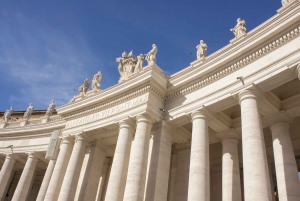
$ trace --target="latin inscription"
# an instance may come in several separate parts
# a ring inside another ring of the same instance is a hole
[[[99,112],[94,114],[89,115],[81,118],[70,121],[67,123],[66,127],[71,127],[83,124],[101,119],[124,111],[134,107],[135,106],[145,103],[148,99],[148,94],[134,99],[133,99],[122,104]]]

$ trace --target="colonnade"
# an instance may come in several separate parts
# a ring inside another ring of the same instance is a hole
[[[136,122],[129,118],[119,123],[119,134],[106,191],[105,201],[168,201],[168,187],[174,189],[174,180],[171,173],[170,184],[169,183],[170,166],[172,143],[172,133],[162,122],[157,128],[153,128],[153,119],[149,114],[137,115]],[[216,134],[221,140],[223,153],[222,158],[222,201],[242,201],[241,182],[244,182],[244,201],[272,201],[272,194],[262,124],[258,104],[259,94],[254,90],[246,90],[238,94],[239,101],[241,108],[243,160],[244,181],[240,181],[240,173],[238,151],[238,144],[240,136],[232,129]],[[74,201],[87,146],[91,146],[89,150],[89,157],[79,193],[78,200],[90,201],[96,199],[101,172],[105,158],[107,147],[98,140],[91,140],[83,133],[75,136],[65,136],[62,140],[58,157],[55,163],[50,161],[37,197],[37,201]],[[188,187],[188,201],[210,201],[210,178],[208,122],[211,114],[203,108],[191,113],[192,131]],[[298,178],[297,168],[288,127],[291,119],[279,113],[273,116],[269,122],[272,133],[276,173],[280,201],[295,201],[300,200],[300,184]],[[26,163],[12,199],[14,201],[26,201],[38,159],[39,155],[32,152],[28,154]],[[7,186],[14,164],[17,159],[17,154],[7,154],[0,175],[0,201]],[[151,152],[149,151],[151,131],[153,135]],[[177,157],[172,154],[172,158]]]

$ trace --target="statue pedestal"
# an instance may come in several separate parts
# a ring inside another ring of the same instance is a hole
[[[280,14],[287,9],[290,8],[290,7],[300,1],[298,0],[294,0],[292,1],[287,4],[283,6],[279,9],[277,11],[278,14]]]
[[[44,116],[46,117],[41,117],[41,123],[47,123],[49,120],[49,116]]]
[[[0,128],[5,128],[7,124],[7,122],[5,121],[1,121],[0,124]]]
[[[246,33],[244,33],[244,34],[237,37],[231,40],[230,41],[231,44],[233,44],[242,39],[246,37],[245,36],[248,34]]]
[[[20,126],[26,126],[28,122],[28,119],[22,119],[24,120],[20,120]]]

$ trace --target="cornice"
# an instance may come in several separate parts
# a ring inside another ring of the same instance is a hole
[[[215,63],[223,59],[227,56],[232,55],[236,51],[243,47],[248,46],[249,43],[255,41],[259,37],[263,35],[270,36],[266,33],[274,28],[276,26],[284,21],[288,21],[292,18],[299,15],[300,9],[299,2],[294,5],[281,14],[277,14],[271,18],[247,33],[247,36],[233,44],[229,44],[212,54],[206,57],[204,61],[197,60],[191,63],[191,65],[184,69],[170,76],[169,80],[173,85],[179,82],[204,69],[209,68],[212,63]]]
[[[125,80],[115,85],[91,95],[83,98],[83,99],[73,102],[71,102],[65,105],[58,107],[57,110],[58,113],[63,116],[68,116],[67,112],[68,113],[70,113],[83,108],[86,107],[96,104],[103,101],[108,101],[109,99],[113,99],[113,97],[119,96],[123,93],[130,90],[133,90],[134,87],[138,87],[154,79],[162,79],[159,77],[163,77],[166,79],[164,75],[163,76],[163,71],[156,65],[150,65],[152,66],[147,66],[138,74],[134,75],[127,80]]]
[[[247,56],[245,56],[240,60],[232,64],[227,67],[223,68],[217,72],[215,72],[209,75],[205,78],[200,79],[198,82],[192,84],[178,90],[179,91],[172,92],[166,96],[166,100],[170,100],[176,97],[181,95],[185,95],[193,92],[196,90],[214,82],[230,74],[252,62],[271,52],[284,44],[285,44],[298,36],[299,36],[300,30],[300,26],[296,26],[298,27],[292,29],[288,32],[280,37],[279,37],[266,45],[253,52]]]

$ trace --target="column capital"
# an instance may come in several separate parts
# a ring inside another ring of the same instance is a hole
[[[202,108],[202,109],[194,111],[191,113],[192,122],[196,119],[209,119],[211,115],[210,114],[206,109]]]
[[[41,155],[39,153],[33,152],[26,152],[26,153],[28,156],[28,158],[39,159],[41,158]]]
[[[293,118],[288,115],[285,111],[281,111],[277,113],[278,114],[268,116],[264,118],[264,121],[266,121],[270,127],[271,130],[272,128],[275,124],[279,125],[277,124],[282,124],[282,126],[290,127],[289,126],[289,124],[293,122]]]
[[[129,118],[122,120],[119,122],[119,130],[122,128],[134,129],[135,127],[135,123],[133,119]]]
[[[145,122],[151,124],[153,123],[153,119],[150,115],[145,113],[146,114],[143,114],[137,115],[136,120],[137,118],[137,123],[141,122]]]
[[[299,81],[300,79],[300,64],[298,64],[295,70],[296,76],[297,74]]]
[[[79,134],[75,135],[76,142],[88,142],[89,141],[89,137],[86,135],[84,131]]]
[[[17,154],[13,153],[5,153],[7,154],[3,154],[7,157],[4,159],[15,160],[16,162],[16,159],[17,161],[19,156]]]
[[[62,144],[74,144],[74,136],[68,135],[67,136],[63,136],[62,139],[61,145]]]
[[[242,101],[246,99],[256,99],[256,100],[260,98],[260,94],[256,89],[250,88],[252,89],[247,89],[243,91],[241,91],[238,95],[239,103],[241,104]]]
[[[232,139],[237,140],[237,143],[240,138],[241,140],[241,136],[237,133],[235,129],[230,129],[222,132],[220,132],[214,135],[217,135],[215,136],[222,140],[222,144],[224,140],[228,139]]]

